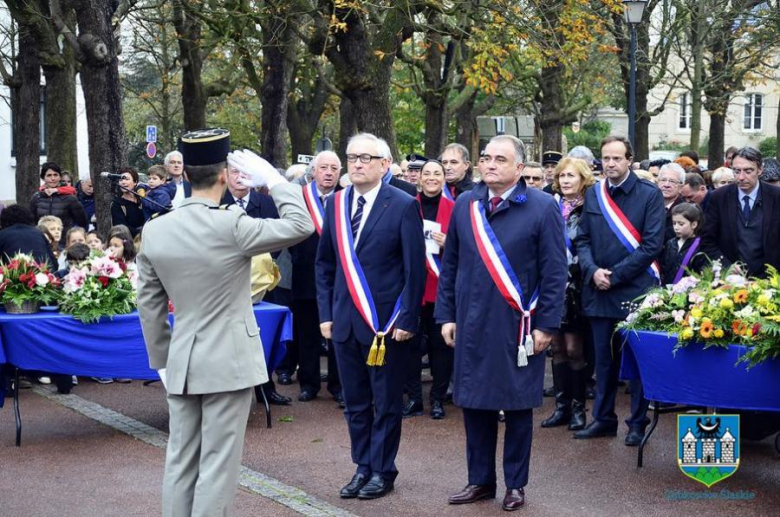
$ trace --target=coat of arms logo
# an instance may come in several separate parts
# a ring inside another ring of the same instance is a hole
[[[683,473],[689,477],[706,485],[708,488],[733,474],[739,466],[740,451],[739,434],[739,415],[697,415],[678,415],[677,430],[677,454],[678,464]]]

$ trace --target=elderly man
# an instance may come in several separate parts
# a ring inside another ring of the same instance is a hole
[[[592,422],[584,429],[575,433],[573,438],[580,439],[617,436],[618,423],[615,407],[622,341],[615,331],[617,324],[628,315],[627,304],[660,282],[660,272],[656,263],[664,245],[664,198],[654,183],[638,178],[630,169],[633,152],[630,142],[624,137],[611,136],[604,139],[601,148],[605,179],[587,191],[577,237],[575,242],[583,278],[582,305],[584,314],[589,317],[593,343],[595,348],[595,363],[597,382]],[[625,441],[627,446],[636,446],[641,442],[648,422],[646,415],[648,403],[644,398],[641,383],[635,379],[631,384],[631,415],[626,422],[629,428]],[[662,176],[671,180],[681,180],[673,168],[667,175],[662,171]],[[626,233],[639,236],[629,242],[625,237]]]
[[[672,209],[676,206],[684,201],[680,195],[682,186],[684,184],[686,175],[685,171],[679,164],[673,163],[667,163],[661,167],[659,174],[657,183],[662,193],[666,212],[666,221],[664,243],[675,236],[673,228],[672,217]]]
[[[441,162],[444,168],[446,185],[442,194],[450,199],[454,200],[464,192],[469,191],[475,186],[472,180],[470,156],[468,149],[463,145],[456,143],[452,143],[446,146],[441,156]]]
[[[458,199],[450,221],[439,284],[435,315],[446,343],[455,348],[454,403],[463,408],[467,449],[468,485],[448,499],[450,504],[467,504],[496,496],[496,459],[499,409],[504,411],[506,426],[503,450],[503,467],[506,492],[503,501],[504,511],[517,510],[525,504],[524,488],[528,481],[532,434],[532,410],[541,405],[544,371],[544,352],[561,323],[567,269],[562,217],[554,198],[527,187],[522,177],[525,146],[513,136],[495,136],[486,147],[482,167],[483,183]]]
[[[176,151],[172,151],[165,156],[164,161],[164,165],[169,177],[169,181],[167,185],[172,207],[177,209],[185,199],[191,197],[191,185],[184,177],[184,165],[182,152]]]
[[[541,164],[537,162],[530,161],[525,164],[522,173],[523,177],[527,186],[536,189],[541,190],[545,188],[545,174]]]
[[[780,268],[780,236],[775,223],[780,220],[780,188],[761,181],[763,169],[761,152],[751,147],[745,147],[736,151],[732,159],[732,166],[737,185],[728,185],[714,191],[706,213],[701,245],[703,251],[713,260],[720,259],[725,268],[736,262],[743,264],[742,272],[750,276],[765,277],[767,264]]]
[[[314,157],[311,164],[312,181],[303,187],[303,194],[306,205],[316,231],[306,240],[290,249],[293,270],[292,285],[295,342],[297,346],[298,379],[300,387],[299,401],[306,402],[316,398],[321,388],[320,369],[320,354],[322,337],[320,333],[315,276],[315,259],[322,229],[325,213],[325,207],[339,187],[338,181],[342,167],[339,157],[333,151],[322,151]],[[343,406],[343,399],[335,357],[334,348],[331,344],[328,348],[328,380],[327,389],[338,403]]]
[[[734,174],[731,168],[725,167],[720,167],[713,172],[712,177],[711,176],[714,189],[717,189],[734,183],[735,181]]]
[[[341,376],[353,462],[358,466],[352,480],[339,492],[342,498],[376,499],[392,492],[397,474],[395,459],[400,444],[403,398],[403,385],[410,355],[409,341],[418,330],[426,275],[424,234],[420,207],[416,199],[382,181],[392,158],[386,141],[366,133],[352,137],[347,146],[348,173],[352,184],[327,203],[315,266],[321,333],[325,339],[332,339]]]
[[[707,188],[704,178],[698,173],[688,173],[680,192],[682,198],[688,203],[692,203],[700,205],[701,209],[705,212],[709,199],[709,191]]]

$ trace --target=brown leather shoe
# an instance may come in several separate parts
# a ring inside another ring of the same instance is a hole
[[[485,499],[491,499],[496,497],[496,485],[467,485],[463,490],[449,497],[448,502],[450,504],[470,504]]]
[[[506,494],[503,500],[502,506],[503,510],[508,511],[512,511],[517,510],[524,506],[525,502],[524,488],[519,489],[507,489]]]

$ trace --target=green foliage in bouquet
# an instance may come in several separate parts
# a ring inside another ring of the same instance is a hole
[[[107,255],[96,255],[83,262],[78,268],[74,268],[64,279],[60,305],[61,312],[70,314],[84,323],[94,323],[104,316],[111,317],[132,312],[136,307],[136,272],[122,261],[118,261]]]
[[[27,302],[37,302],[44,305],[48,304],[57,299],[60,283],[59,279],[49,272],[47,263],[36,262],[33,256],[28,254],[17,253],[9,262],[0,268],[0,302],[21,305]]]
[[[626,330],[663,332],[677,335],[678,341],[675,351],[693,342],[702,344],[705,349],[714,346],[725,348],[730,344],[741,344],[747,346],[747,351],[737,363],[746,363],[749,368],[765,360],[780,357],[780,272],[768,266],[768,279],[748,279],[739,273],[736,265],[723,271],[719,262],[714,262],[700,274],[692,274],[673,286],[654,288],[630,306],[631,314],[619,327]]]

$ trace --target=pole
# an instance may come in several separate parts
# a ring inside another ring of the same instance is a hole
[[[630,71],[629,94],[629,108],[628,110],[629,140],[635,153],[636,119],[636,53],[637,41],[636,24],[630,23]]]

